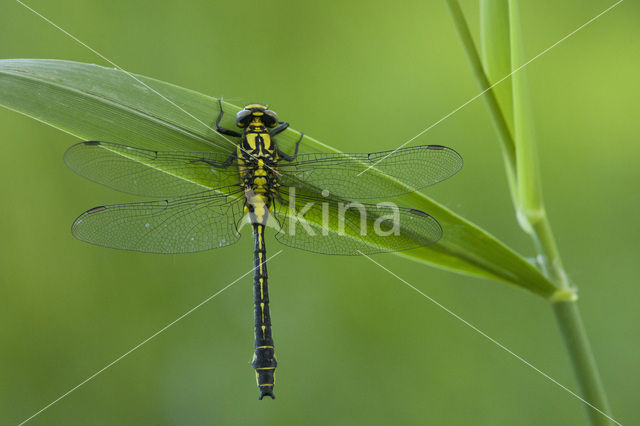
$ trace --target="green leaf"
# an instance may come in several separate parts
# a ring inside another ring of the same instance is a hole
[[[511,73],[511,55],[509,16],[509,0],[480,0],[481,46],[482,44],[483,63],[489,82],[495,83]],[[502,111],[509,130],[513,135],[513,106],[511,81],[508,77],[503,83],[497,85],[492,89],[497,99]]]
[[[513,95],[513,117],[515,129],[514,137],[516,149],[516,169],[518,184],[518,212],[525,217],[520,219],[521,224],[525,223],[524,227],[526,232],[533,233],[531,226],[544,219],[545,213],[542,196],[534,136],[534,127],[527,78],[527,72],[524,68],[512,75]],[[510,27],[511,49],[511,69],[518,69],[524,61],[522,34],[519,15],[519,7],[518,2],[509,0]]]
[[[217,99],[186,89],[145,77],[95,65],[53,60],[1,60],[0,65],[0,104],[49,124],[84,139],[109,141],[142,148],[180,150],[197,150],[227,153],[233,150],[232,143],[211,129],[218,114]],[[414,192],[401,197],[405,206],[426,211],[438,219],[444,231],[444,237],[434,245],[399,253],[399,255],[435,266],[465,274],[489,278],[513,284],[547,298],[569,298],[573,295],[560,290],[541,274],[539,270],[487,232],[420,193]],[[308,152],[339,152],[305,135],[301,146]],[[292,129],[288,129],[278,137],[278,143],[285,152],[292,148],[300,133]],[[240,108],[223,102],[226,115],[222,125],[232,127],[233,117]]]
[[[495,85],[491,90],[495,97],[498,110],[492,112],[496,127],[504,126],[504,135],[497,131],[502,140],[503,155],[505,162],[505,168],[513,202],[517,209],[517,180],[515,166],[515,144],[513,140],[514,129],[513,112],[513,98],[511,77],[505,79],[511,72],[511,55],[509,16],[509,7],[508,0],[480,0],[481,41],[483,57],[482,64],[486,73],[486,83],[479,79],[480,87],[484,91],[489,85]],[[476,52],[466,52],[472,56]],[[480,66],[479,62],[471,66]],[[464,19],[460,14],[459,19]]]
[[[501,85],[509,84],[508,72],[491,82],[488,78],[460,6],[456,0],[447,0],[447,4],[466,53],[474,76],[480,88],[496,130],[501,146],[510,190],[513,200],[517,195],[516,156],[512,132],[512,120],[504,114],[500,101],[505,102],[510,90],[500,89]],[[501,6],[500,0],[486,0],[491,3],[481,3],[483,40],[487,42],[494,41],[501,43],[501,47],[493,46],[489,49],[485,49],[486,56],[496,63],[490,66],[497,73],[504,68],[504,61],[499,59],[500,52],[504,53],[504,43],[510,41],[503,36],[505,31],[494,27],[497,21],[501,20],[508,11]],[[489,34],[493,30],[498,30],[498,35]],[[500,27],[505,25],[504,21],[499,23]]]

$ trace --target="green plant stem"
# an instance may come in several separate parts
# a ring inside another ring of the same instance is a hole
[[[536,248],[537,253],[540,257],[538,261],[545,275],[551,279],[556,284],[563,289],[570,290],[571,286],[564,269],[551,227],[544,209],[541,215],[534,220],[528,220],[531,227],[531,236]]]
[[[556,301],[552,305],[556,319],[569,355],[582,398],[598,409],[597,410],[586,404],[584,405],[590,424],[596,426],[611,426],[610,416],[611,410],[600,376],[587,334],[583,324],[577,301],[572,301]],[[562,264],[557,246],[547,217],[544,215],[532,224],[532,235],[541,258],[540,263],[545,274],[553,281],[563,288],[570,289],[571,285]]]
[[[504,3],[498,0],[479,0],[480,24],[480,39],[482,59],[482,63],[489,81],[497,82],[511,72],[509,8],[504,7]],[[498,84],[493,89],[510,131],[512,135],[514,128],[513,117],[513,99],[512,86],[508,84]]]
[[[562,300],[552,300],[553,309],[569,355],[582,397],[598,410],[584,404],[590,424],[599,426],[610,425],[610,409],[606,395],[578,308],[576,300],[567,298]],[[550,224],[540,197],[536,211],[518,211],[519,221],[531,236],[535,244],[541,269],[557,286],[565,290],[570,294],[574,292],[565,272]],[[516,207],[520,205],[519,193],[515,151],[517,146],[509,129],[503,111],[492,89],[486,93],[487,105],[502,145],[508,177],[514,180],[509,183]],[[456,0],[447,0],[450,11],[478,84],[483,91],[491,87],[462,11]],[[500,0],[507,8],[508,0]],[[531,156],[527,159],[532,162],[536,160]],[[527,165],[535,168],[535,163]]]
[[[552,304],[556,319],[563,336],[572,364],[582,398],[598,409],[597,410],[588,405],[584,404],[590,424],[596,426],[610,426],[612,423],[610,419],[611,411],[591,348],[576,301],[569,302],[557,302]]]
[[[485,100],[501,144],[506,167],[507,174],[509,185],[513,199],[516,199],[517,184],[515,178],[516,162],[515,145],[508,125],[501,110],[495,94],[493,90],[488,90],[483,96]],[[491,86],[483,68],[481,59],[477,51],[472,37],[459,4],[456,0],[447,0],[448,5],[455,25],[465,49],[473,74],[482,90],[485,91]]]

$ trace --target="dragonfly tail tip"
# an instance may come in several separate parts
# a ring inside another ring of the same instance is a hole
[[[262,389],[261,388],[261,393],[259,397],[259,400],[262,400],[265,396],[269,396],[272,398],[270,399],[275,399],[275,395],[274,395],[272,390]]]

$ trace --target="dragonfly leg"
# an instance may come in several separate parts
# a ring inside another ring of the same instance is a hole
[[[283,152],[279,149],[277,150],[279,157],[289,162],[294,161],[298,154],[299,146],[303,138],[304,134],[304,133],[301,132],[298,141],[296,142],[294,151],[293,155],[289,155]]]
[[[272,137],[280,133],[290,126],[288,122],[279,122],[277,127],[273,128],[269,133]]]
[[[233,130],[227,129],[220,126],[219,124],[224,114],[223,108],[222,107],[222,103],[221,99],[218,99],[219,107],[220,111],[216,121],[216,130],[220,133],[225,135],[234,137],[238,137],[242,136],[242,134]]]

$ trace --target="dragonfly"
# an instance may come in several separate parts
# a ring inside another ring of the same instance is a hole
[[[275,239],[286,246],[321,254],[346,255],[365,255],[406,250],[433,244],[441,238],[443,231],[437,220],[426,212],[385,202],[374,203],[361,201],[383,199],[415,191],[449,178],[462,168],[462,158],[455,150],[439,145],[423,145],[370,153],[298,153],[304,134],[300,133],[292,154],[278,149],[277,136],[290,126],[287,122],[279,121],[277,114],[263,104],[248,104],[235,117],[236,130],[219,126],[223,116],[222,102],[218,100],[220,109],[216,122],[216,131],[235,142],[235,149],[229,153],[193,151],[150,150],[104,141],[87,141],[76,144],[67,150],[63,159],[73,171],[91,180],[120,191],[157,199],[148,201],[97,206],[84,212],[72,224],[72,234],[80,240],[105,247],[144,252],[172,254],[198,252],[232,245],[240,239],[242,226],[250,225],[253,231],[254,289],[254,352],[252,366],[255,370],[260,399],[266,396],[274,398],[276,361],[269,304],[265,228],[272,227],[276,230]]]

